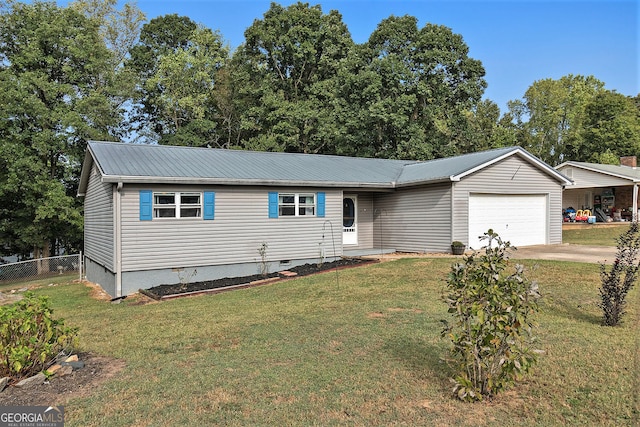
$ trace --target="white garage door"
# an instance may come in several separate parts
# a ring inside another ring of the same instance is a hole
[[[483,235],[489,229],[493,229],[505,241],[510,241],[514,247],[547,243],[548,212],[546,195],[517,195],[471,194],[469,200],[469,246],[476,250],[487,244],[486,240],[481,242],[478,237]]]

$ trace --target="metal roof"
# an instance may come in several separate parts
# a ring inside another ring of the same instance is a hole
[[[618,165],[602,164],[584,162],[568,161],[557,166],[556,169],[561,170],[567,167],[576,167],[587,170],[613,176],[624,179],[627,179],[633,182],[640,182],[640,170],[629,166]]]
[[[83,195],[86,188],[90,166],[95,161],[105,182],[142,183],[180,183],[203,184],[316,186],[352,188],[391,189],[398,187],[445,181],[455,181],[472,172],[511,155],[518,154],[563,182],[567,180],[560,173],[537,159],[519,147],[511,147],[428,161],[398,160],[274,152],[262,152],[201,148],[138,144],[90,141],[88,147],[80,183],[79,194]]]
[[[444,158],[423,162],[418,162],[408,165],[403,168],[403,172],[398,182],[401,185],[440,181],[456,181],[460,179],[464,176],[488,165],[518,152],[522,154],[527,153],[519,147],[508,147],[504,148],[491,150],[467,154],[454,157]]]

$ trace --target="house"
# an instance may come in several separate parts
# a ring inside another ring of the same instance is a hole
[[[86,278],[101,285],[112,296],[126,295],[155,285],[179,283],[180,276],[200,281],[257,274],[266,265],[270,272],[320,260],[390,251],[417,252],[449,252],[451,241],[458,240],[473,248],[481,248],[479,237],[490,228],[517,246],[560,243],[562,189],[571,182],[557,171],[518,146],[429,161],[394,160],[286,153],[258,152],[102,142],[88,142],[78,193],[84,197]]]
[[[637,219],[638,205],[638,185],[640,181],[640,172],[637,168],[637,160],[634,155],[620,158],[621,165],[613,165],[568,161],[557,166],[556,170],[574,181],[574,185],[569,189],[565,190],[563,197],[563,210],[571,207],[575,209],[588,209],[594,213],[600,213],[597,220],[631,221]]]

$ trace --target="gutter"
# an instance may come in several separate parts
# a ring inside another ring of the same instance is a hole
[[[158,177],[136,176],[115,176],[103,175],[101,181],[105,183],[149,184],[210,185],[264,186],[271,186],[280,187],[284,186],[295,187],[335,188],[346,189],[358,189],[376,191],[392,191],[398,188],[409,187],[447,182],[455,182],[460,181],[460,176],[449,176],[426,180],[417,180],[402,182],[391,181],[389,182],[349,182],[327,181],[297,181],[281,180],[247,179],[233,180],[226,178],[205,178],[183,177]]]
[[[423,185],[428,185],[442,183],[454,182],[459,180],[452,176],[447,176],[449,177],[444,177],[435,179],[425,180],[418,180],[408,181],[400,183],[394,183],[394,188],[413,187]]]
[[[105,183],[151,184],[181,184],[204,185],[233,185],[256,186],[293,186],[316,187],[350,188],[379,189],[391,189],[395,188],[395,182],[350,182],[328,181],[301,181],[258,179],[240,179],[218,178],[175,177],[124,176],[115,176],[103,175],[101,181]]]

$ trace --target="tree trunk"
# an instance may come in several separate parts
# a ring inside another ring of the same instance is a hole
[[[37,267],[37,274],[40,275],[44,274],[48,274],[50,270],[49,260],[50,254],[50,249],[49,245],[45,243],[42,247],[34,247],[34,258],[38,260],[36,263]]]

